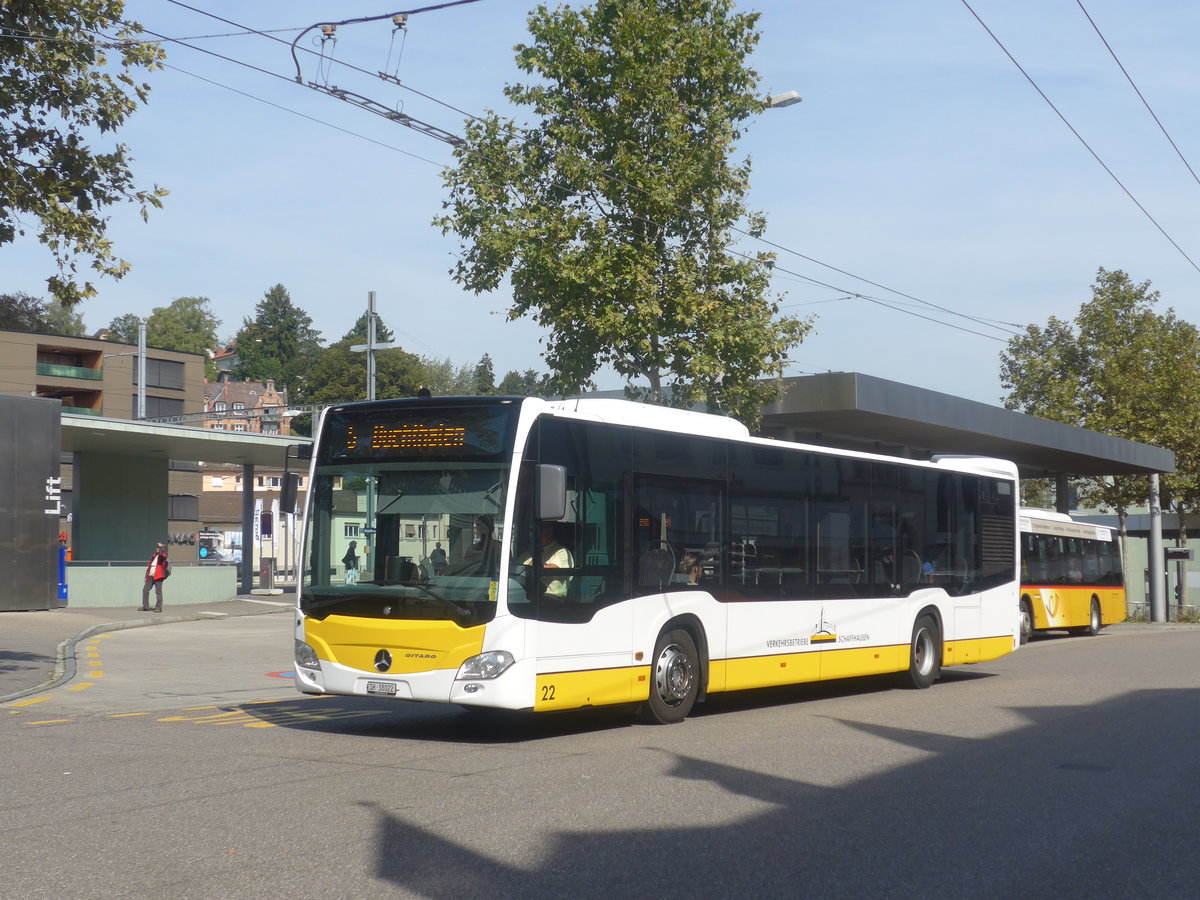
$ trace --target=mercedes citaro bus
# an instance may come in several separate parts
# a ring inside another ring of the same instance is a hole
[[[635,703],[649,722],[682,721],[698,702],[717,692],[889,673],[914,687],[929,687],[945,666],[997,659],[1018,647],[1017,472],[1010,462],[988,458],[950,456],[918,461],[756,438],[730,418],[619,401],[462,397],[372,401],[329,407],[319,422],[310,473],[295,639],[296,685],[301,692],[368,696],[538,712]],[[344,571],[348,548],[359,558],[354,575]]]

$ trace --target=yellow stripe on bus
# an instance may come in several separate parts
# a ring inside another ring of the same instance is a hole
[[[710,661],[707,693],[713,693],[902,672],[909,667],[909,644],[876,647],[850,648]],[[534,711],[547,711],[643,701],[649,696],[651,669],[645,666],[542,674],[537,677]],[[945,642],[943,666],[992,660],[1012,653],[1013,639],[1011,634],[995,637]]]
[[[716,679],[710,678],[709,691],[750,689],[819,680],[821,652],[773,655],[758,657],[748,657],[724,660],[723,677]]]
[[[967,663],[976,663],[996,659],[1013,652],[1013,637],[1009,635],[997,636],[966,640],[949,641],[945,642],[943,654],[943,666],[950,666]]]
[[[535,711],[548,711],[642,701],[648,698],[650,670],[647,666],[539,674],[536,682]]]

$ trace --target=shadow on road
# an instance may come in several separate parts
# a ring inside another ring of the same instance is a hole
[[[364,803],[377,818],[376,875],[404,891],[431,898],[519,897],[710,896],[936,897],[951,893],[987,898],[1165,896],[1195,896],[1194,810],[1200,807],[1200,781],[1190,772],[1195,722],[1200,720],[1200,691],[1140,692],[1094,706],[1019,709],[1027,724],[1005,735],[971,738],[846,722],[868,739],[922,750],[922,759],[838,788],[809,783],[803,765],[787,779],[673,752],[662,797],[646,796],[647,810],[671,803],[671,780],[706,782],[727,793],[767,804],[767,812],[723,827],[690,824],[682,812],[673,828],[648,828],[635,821],[619,832],[589,830],[587,821],[553,835],[534,868],[517,867],[444,838],[400,813],[405,798],[376,798]],[[504,809],[481,809],[480,827],[504,828]],[[535,789],[526,802],[540,802]]]

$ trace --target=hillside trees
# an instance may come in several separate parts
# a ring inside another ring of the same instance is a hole
[[[366,353],[350,351],[350,346],[361,341],[352,333],[322,351],[312,363],[302,400],[306,404],[326,404],[367,399]],[[375,393],[378,398],[413,397],[422,385],[425,369],[418,357],[399,348],[376,351],[376,376]]]
[[[67,335],[79,337],[86,335],[87,331],[83,316],[74,308],[65,304],[60,300],[56,298],[47,304],[43,313],[48,331],[54,334]]]
[[[146,321],[146,345],[159,348],[203,355],[205,359],[205,377],[211,380],[217,373],[209,351],[217,344],[217,331],[220,321],[211,310],[209,299],[204,297],[178,297],[167,306],[154,308]],[[130,343],[137,343],[136,326]]]
[[[129,344],[136,344],[138,340],[139,327],[142,319],[133,313],[125,313],[112,319],[107,327],[112,335],[113,340]]]
[[[288,291],[282,284],[276,284],[267,291],[256,306],[254,319],[247,317],[235,338],[239,362],[233,372],[234,376],[260,381],[274,380],[277,388],[286,391],[290,399],[303,395],[308,371],[322,346],[322,340],[309,315],[294,304]]]
[[[0,330],[6,330],[26,332],[48,331],[45,316],[46,303],[41,299],[22,292],[16,292],[11,294],[0,294]]]

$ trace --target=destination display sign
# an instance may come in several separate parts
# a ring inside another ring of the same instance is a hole
[[[322,443],[324,463],[413,459],[487,459],[506,451],[509,446],[518,406],[452,407],[436,409],[347,407],[343,410],[331,410],[325,421],[325,434]]]

